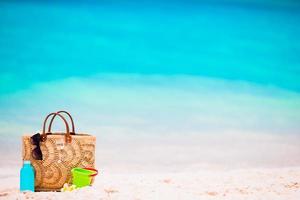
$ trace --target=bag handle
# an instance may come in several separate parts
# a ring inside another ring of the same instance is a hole
[[[61,110],[62,111],[55,112],[58,113],[63,113],[67,114],[70,119],[72,126],[72,131],[70,133],[71,135],[75,135],[75,128],[73,119],[69,112]],[[57,115],[54,115],[51,120],[48,127],[48,133],[51,133],[51,130],[52,124],[54,120]]]
[[[67,143],[71,143],[72,138],[71,137],[68,124],[66,120],[61,114],[57,113],[51,113],[49,114],[48,114],[44,121],[43,126],[43,131],[41,136],[41,140],[44,142],[46,141],[47,137],[47,133],[45,132],[46,128],[46,124],[49,117],[53,115],[54,115],[54,117],[57,115],[63,120],[66,126],[66,129],[65,140]]]

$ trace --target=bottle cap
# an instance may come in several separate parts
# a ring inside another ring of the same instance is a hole
[[[22,163],[27,164],[31,164],[30,160],[24,160],[24,162]]]

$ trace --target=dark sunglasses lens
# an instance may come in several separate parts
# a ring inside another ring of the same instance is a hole
[[[42,160],[42,153],[40,148],[36,147],[36,148],[32,150],[32,157],[36,160]]]
[[[39,133],[36,134],[31,137],[31,142],[34,146],[35,145],[39,144],[41,137]]]
[[[30,142],[31,140],[31,144],[36,145],[36,144],[35,140],[31,137]]]

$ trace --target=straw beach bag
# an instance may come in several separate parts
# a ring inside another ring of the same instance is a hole
[[[61,189],[65,183],[71,183],[71,170],[76,167],[86,168],[84,167],[94,168],[95,158],[95,147],[96,137],[87,134],[77,133],[76,134],[73,120],[70,114],[65,111],[60,111],[56,113],[51,113],[45,118],[43,126],[43,131],[41,135],[41,139],[39,146],[42,153],[42,160],[38,160],[33,156],[33,152],[36,147],[31,140],[31,135],[27,135],[23,136],[22,141],[23,145],[22,146],[23,160],[30,160],[35,170],[35,191],[57,191]],[[51,130],[52,122],[56,116],[63,120],[66,128],[66,131],[62,133],[52,133]],[[68,121],[63,117],[63,113],[69,116],[72,126],[72,131],[70,132]],[[52,118],[49,124],[47,133],[46,130],[47,119],[52,116]]]

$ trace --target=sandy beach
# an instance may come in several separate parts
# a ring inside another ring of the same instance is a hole
[[[214,135],[209,135],[182,137],[173,136],[169,137],[134,137],[125,139],[109,138],[100,137],[97,146],[97,167],[100,173],[97,177],[93,186],[70,192],[47,192],[25,193],[19,192],[19,172],[21,164],[20,153],[10,151],[2,157],[5,161],[11,158],[12,162],[2,162],[0,173],[0,199],[6,199],[117,199],[126,200],[131,199],[135,200],[168,199],[223,199],[234,200],[245,199],[296,200],[300,199],[300,169],[297,158],[299,151],[297,143],[298,136],[286,136],[262,135],[258,136],[224,135],[218,135],[218,141]],[[243,143],[253,144],[249,147]],[[234,139],[235,145],[229,142]]]
[[[56,192],[20,193],[17,187],[18,177],[12,177],[2,178],[1,183],[0,198],[5,199],[105,199],[131,199],[135,200],[144,199],[228,199],[232,200],[245,199],[253,200],[258,199],[286,200],[291,199],[296,200],[300,198],[300,168],[278,168],[276,169],[258,169],[236,170],[215,170],[180,173],[139,173],[141,174],[128,173],[112,174],[103,172],[92,187],[85,188],[71,192]]]

